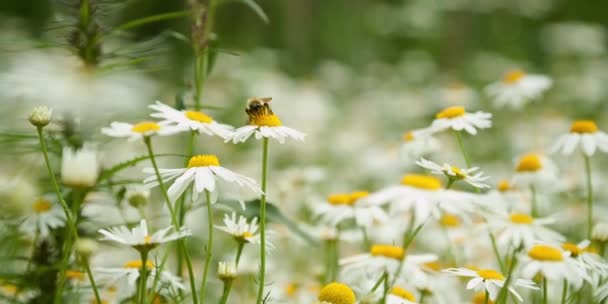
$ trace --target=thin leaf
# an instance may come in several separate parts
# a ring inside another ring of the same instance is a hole
[[[165,13],[156,15],[149,16],[138,19],[133,20],[125,23],[116,27],[109,32],[109,34],[113,33],[117,31],[127,30],[133,28],[147,24],[165,20],[175,19],[187,16],[190,16],[192,12],[189,10],[185,11],[182,11]]]
[[[263,10],[255,1],[251,0],[231,0],[234,1],[240,2],[242,3],[249,7],[255,14],[259,16],[261,20],[267,24],[269,23],[269,19],[265,12]]]
[[[126,161],[118,164],[108,169],[102,171],[97,181],[100,182],[111,177],[115,174],[123,170],[131,167],[142,161],[146,160],[150,158],[147,154],[144,156],[140,156]],[[159,154],[154,157],[176,156],[181,157],[185,157],[184,155],[178,154]]]

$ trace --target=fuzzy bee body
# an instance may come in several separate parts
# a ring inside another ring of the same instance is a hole
[[[245,111],[249,117],[249,123],[256,121],[257,118],[265,116],[269,116],[274,114],[270,107],[269,103],[273,99],[270,97],[258,98],[254,97],[247,100],[247,104],[245,110]]]

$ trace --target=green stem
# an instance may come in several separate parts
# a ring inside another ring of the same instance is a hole
[[[501,272],[504,272],[505,270],[505,266],[500,255],[500,253],[498,249],[494,235],[490,232],[488,230],[488,234],[490,238],[492,246],[495,256],[500,268]]]
[[[63,256],[61,262],[60,269],[58,275],[57,289],[55,294],[54,303],[57,304],[63,303],[62,298],[63,292],[63,288],[65,284],[66,276],[66,272],[68,267],[69,259],[71,253],[74,240],[71,238],[69,238],[69,229],[66,228],[63,239],[65,240],[63,251]]]
[[[561,304],[566,304],[567,294],[568,288],[568,284],[566,279],[564,279],[563,282],[562,293],[561,300]]]
[[[178,226],[181,227],[184,225],[185,217],[186,216],[185,199],[186,195],[184,193],[178,200],[176,204],[176,211],[178,214]],[[179,244],[174,248],[176,249],[177,269],[177,274],[179,278],[183,277],[183,268],[184,256],[182,248]],[[190,157],[192,157],[194,150],[194,140],[197,133],[196,131],[191,131],[189,134],[189,138],[186,153],[187,157],[185,159],[184,163],[184,167],[186,167],[189,161]],[[180,295],[182,292],[180,289]]]
[[[90,281],[90,282],[94,282],[94,278],[91,270],[90,265],[88,258],[85,258],[84,260],[84,264],[85,270]],[[102,302],[98,289],[96,285],[97,284],[91,283],[92,287],[96,301],[101,304]]]
[[[363,239],[363,249],[364,251],[368,251],[369,250],[371,246],[367,230],[368,229],[364,226],[359,227],[361,228]]]
[[[262,171],[262,179],[260,205],[261,205],[260,212],[260,235],[261,239],[260,246],[260,268],[259,283],[256,303],[258,304],[262,303],[263,296],[264,292],[265,272],[266,265],[265,264],[265,249],[266,245],[265,238],[266,212],[266,194],[267,176],[268,154],[268,138],[264,136],[263,140]]]
[[[229,296],[233,281],[234,280],[225,280],[224,283],[223,293],[221,298],[219,302],[219,304],[223,304],[227,303],[227,300]]]
[[[469,157],[465,150],[464,143],[462,137],[462,136],[459,131],[454,131],[455,136],[459,145],[460,149],[466,164],[467,168],[471,168],[471,162]]]
[[[143,304],[145,303],[146,294],[147,272],[147,267],[148,251],[143,249],[140,253],[142,265],[140,271],[139,283],[138,290],[138,303]]]
[[[388,294],[390,288],[389,283],[388,277],[384,280],[383,289],[383,296],[380,303],[386,303],[386,298]]]
[[[496,303],[507,303],[509,295],[508,288],[512,280],[512,275],[514,270],[517,263],[517,257],[516,255],[518,251],[516,249],[512,252],[510,261],[509,268],[506,275],[506,279],[500,291],[496,300]],[[500,301],[504,298],[504,302]]]
[[[487,304],[489,303],[489,293],[487,289],[485,290],[484,303]]]
[[[209,191],[205,190],[206,201],[207,205],[208,225],[208,237],[206,249],[205,267],[204,268],[203,276],[200,293],[201,303],[205,302],[206,287],[209,269],[212,255],[213,239],[213,214],[211,204],[211,200]]]
[[[203,49],[199,49],[198,45],[199,41],[194,41],[195,63],[195,92],[194,96],[195,100],[195,110],[199,111],[201,108],[201,99],[203,92],[203,86],[206,79],[206,73],[209,53],[203,51],[208,48],[209,41],[205,41],[206,45]],[[209,0],[206,19],[204,26],[204,30],[203,39],[208,40],[212,31],[215,17],[215,13],[217,4],[217,0]]]
[[[590,158],[584,154],[585,170],[586,174],[587,198],[587,239],[591,239],[593,226],[593,197],[592,180],[591,173]]]
[[[385,272],[383,274],[374,285],[370,291],[370,293],[371,293],[375,292],[380,285],[385,281],[388,279],[388,274],[389,273]]]
[[[548,295],[547,289],[548,282],[546,278],[546,277],[543,276],[542,281],[542,298],[541,302],[542,304],[546,304],[547,303]]]
[[[453,185],[456,180],[455,178],[450,177],[449,179],[448,177],[448,182],[445,188],[446,190],[451,188],[452,184]]]
[[[536,189],[534,185],[530,185],[531,201],[531,213],[532,217],[537,217],[539,213],[538,210],[537,202],[537,198]]]
[[[405,253],[409,246],[413,241],[416,237],[420,230],[422,229],[426,222],[426,220],[412,231],[415,219],[415,215],[412,213],[411,221],[407,230],[404,233],[402,247]],[[398,267],[394,274],[394,279],[393,277],[392,285],[394,285],[398,277],[402,270],[403,266],[404,259],[407,257],[404,255],[400,262]]]
[[[238,243],[237,251],[235,259],[235,265],[237,268],[238,270],[238,265],[245,245],[245,242],[243,241],[237,241]]]

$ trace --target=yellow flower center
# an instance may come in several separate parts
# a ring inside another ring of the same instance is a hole
[[[250,124],[258,126],[264,126],[275,127],[280,126],[282,125],[281,121],[277,115],[273,114],[264,114],[260,115],[250,116]]]
[[[149,244],[151,243],[152,237],[150,235],[146,235],[144,238],[144,244]]]
[[[598,128],[595,122],[591,120],[577,120],[572,123],[570,130],[570,132],[575,133],[594,133],[598,131]]]
[[[554,247],[546,245],[536,245],[530,249],[528,253],[528,256],[533,259],[541,261],[562,261],[563,257],[562,252],[558,249]]]
[[[33,211],[39,214],[44,213],[45,213],[50,210],[52,206],[51,204],[48,200],[40,198],[41,199],[36,200],[32,206]]]
[[[503,180],[498,183],[497,187],[500,192],[505,192],[511,189],[511,185],[508,180]]]
[[[512,223],[519,224],[532,224],[534,220],[532,217],[526,214],[520,213],[511,213],[510,216],[510,220]]]
[[[333,205],[349,205],[351,201],[350,199],[350,195],[346,193],[337,193],[333,194],[330,194],[327,199],[328,202]]]
[[[207,154],[204,154],[200,155],[192,156],[188,163],[188,168],[199,167],[216,166],[220,166],[219,160],[217,156],[215,155]]]
[[[534,172],[540,170],[542,167],[542,165],[539,154],[531,153],[529,154],[523,155],[520,159],[516,169],[516,171],[521,172]]]
[[[412,141],[416,138],[415,137],[413,133],[414,132],[406,132],[403,136],[403,140],[407,142]]]
[[[406,300],[413,302],[417,301],[416,300],[415,296],[410,292],[398,286],[394,286],[391,290],[391,294],[392,294]]]
[[[244,232],[239,236],[244,239],[245,239],[253,237],[253,234],[247,231],[245,232]]]
[[[457,216],[450,214],[447,213],[443,215],[440,221],[441,225],[445,227],[456,227],[460,226],[460,220]]]
[[[452,165],[451,169],[453,173],[454,173],[456,178],[461,179],[465,178],[466,175],[465,175],[459,167],[453,166]]]
[[[140,269],[142,266],[142,261],[140,260],[132,260],[134,261],[129,261],[126,263],[125,263],[123,267],[125,268],[136,269]],[[149,260],[147,260],[146,263],[147,268],[152,269],[154,268],[154,264]]]
[[[503,82],[507,84],[515,84],[521,80],[522,78],[526,76],[526,74],[524,71],[517,69],[509,71],[505,74],[503,78]]]
[[[438,261],[431,261],[433,262],[428,262],[423,264],[425,267],[431,270],[435,271],[439,271],[443,268],[440,262]]]
[[[572,257],[576,257],[585,251],[584,250],[584,249],[579,248],[576,244],[567,242],[563,244],[562,243],[562,248],[565,250],[570,252]]]
[[[16,285],[10,284],[5,284],[0,287],[0,288],[4,294],[13,296],[14,295],[17,293],[18,289]]]
[[[488,269],[477,270],[477,275],[485,280],[504,280],[504,276],[500,273],[494,270]]]
[[[486,303],[490,304],[494,304],[495,302],[488,299],[488,302],[484,301],[486,300],[486,296],[485,292],[481,291],[483,292],[478,292],[474,294],[472,301],[473,304],[482,304]]]
[[[401,183],[403,185],[410,186],[416,188],[428,190],[439,190],[441,187],[441,181],[437,178],[433,176],[424,175],[410,174],[411,175],[406,175],[402,178]]]
[[[402,260],[405,254],[405,252],[403,248],[398,246],[376,244],[371,247],[371,251],[370,252],[372,256],[381,256],[391,258],[398,260]]]
[[[327,285],[322,288],[319,294],[318,299],[319,301],[326,302],[333,304],[355,304],[356,300],[355,295],[351,288],[344,284],[335,282]]]
[[[85,275],[83,272],[72,270],[68,270],[65,272],[65,276],[69,279],[80,281],[84,281],[85,277]]]
[[[213,122],[213,119],[211,117],[204,113],[199,111],[186,111],[185,114],[186,118],[195,121],[202,123],[209,123]]]
[[[465,113],[465,108],[462,106],[454,106],[446,108],[435,115],[437,119],[448,118],[453,118],[463,116]]]
[[[358,201],[360,199],[369,196],[369,192],[367,191],[354,191],[356,192],[352,192],[349,196],[350,204],[352,205]]]
[[[299,286],[295,283],[291,282],[286,285],[284,290],[286,295],[291,298],[295,297],[296,294],[299,288]]]
[[[156,123],[151,121],[145,121],[137,124],[132,127],[132,131],[138,133],[143,133],[152,132],[160,130],[161,126]]]

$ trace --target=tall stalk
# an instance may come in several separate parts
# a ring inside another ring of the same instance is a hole
[[[205,263],[200,293],[201,303],[205,303],[206,288],[209,269],[212,255],[213,239],[213,214],[211,204],[211,200],[209,191],[205,190],[208,220],[208,238],[205,253],[206,254]]]
[[[591,239],[593,226],[593,195],[592,180],[591,173],[590,158],[584,154],[585,170],[586,175],[587,197],[587,239]]]
[[[265,255],[266,241],[265,237],[266,235],[265,231],[266,221],[266,195],[267,175],[268,153],[268,138],[264,136],[263,141],[262,166],[262,181],[261,188],[262,192],[260,200],[260,235],[261,239],[260,246],[260,258],[259,283],[256,303],[258,304],[262,303],[263,296],[264,292],[265,272],[266,265],[265,264]]]

